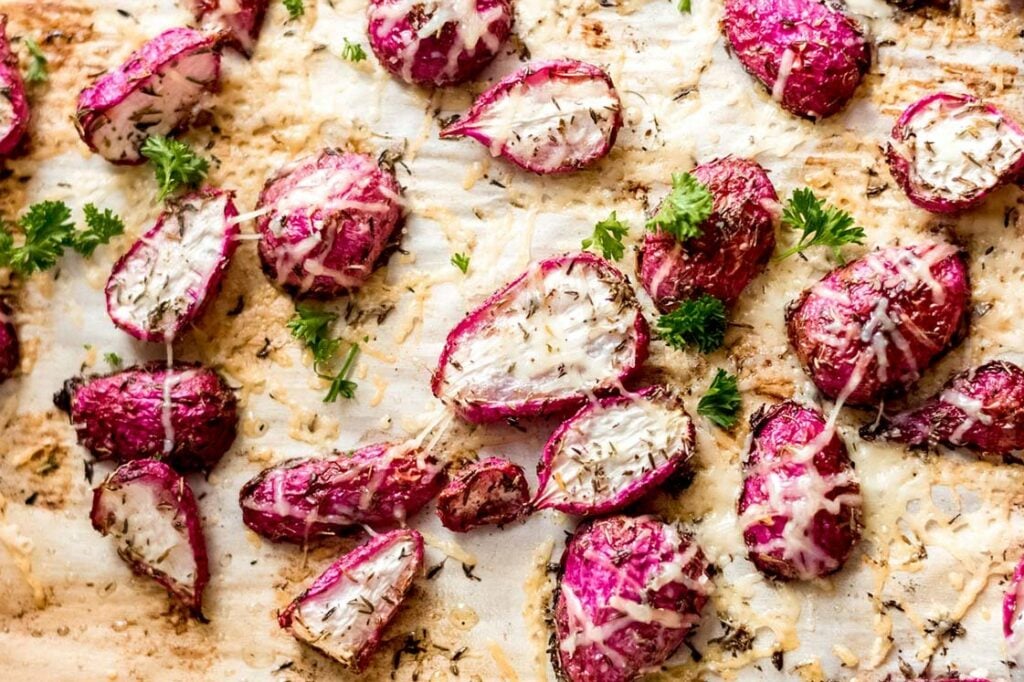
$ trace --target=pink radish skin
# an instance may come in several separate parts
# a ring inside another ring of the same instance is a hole
[[[437,515],[445,527],[455,532],[465,532],[486,525],[502,525],[514,522],[528,513],[530,493],[525,474],[522,468],[505,459],[492,457],[472,464],[459,471],[438,496]]]
[[[20,149],[28,128],[30,117],[30,111],[24,82],[19,69],[18,57],[12,53],[7,36],[7,16],[0,14],[0,159],[10,157]]]
[[[338,662],[357,671],[365,669],[379,645],[384,631],[398,612],[423,564],[423,537],[416,530],[402,529],[377,536],[337,560],[278,615],[279,625],[299,640]]]
[[[403,522],[415,514],[434,497],[445,483],[443,468],[434,457],[422,451],[399,444],[383,443],[363,447],[350,454],[338,454],[324,458],[293,459],[266,469],[242,487],[239,498],[244,523],[257,533],[271,540],[304,544],[313,538],[342,534],[354,526],[365,525],[375,528],[390,527]]]
[[[652,517],[611,516],[578,527],[561,559],[561,574],[554,609],[556,644],[552,649],[552,657],[559,679],[575,682],[628,682],[666,662],[696,625],[712,589],[707,562],[698,546],[679,530]]]
[[[971,290],[965,253],[948,243],[930,242],[913,246],[884,248],[836,269],[790,304],[786,314],[790,342],[818,389],[828,397],[852,405],[873,405],[887,396],[905,392],[938,357],[963,337],[969,320]]]
[[[139,340],[157,343],[168,343],[176,339],[184,329],[198,320],[219,291],[227,268],[238,244],[238,213],[233,201],[234,192],[207,188],[170,203],[153,226],[115,264],[105,289],[108,313],[115,325]]]
[[[499,156],[526,170],[542,175],[572,172],[591,165],[608,154],[622,125],[621,104],[616,90],[609,76],[598,67],[571,59],[533,63],[506,77],[479,96],[465,116],[443,129],[440,134],[441,138],[470,137],[487,147],[493,156]]]
[[[601,257],[586,252],[565,255],[534,263],[531,268],[467,315],[449,334],[432,379],[433,393],[468,421],[476,423],[569,412],[583,405],[591,393],[606,394],[615,390],[638,370],[648,355],[649,330],[627,278]]]
[[[744,469],[745,476],[739,504],[740,521],[751,561],[765,574],[782,580],[809,580],[826,576],[839,570],[845,563],[861,536],[862,499],[858,480],[844,445],[818,411],[789,400],[770,408],[764,407],[751,419],[752,439]]]
[[[20,364],[20,345],[11,310],[1,298],[0,300],[0,384],[11,377],[16,371]]]
[[[190,0],[194,17],[209,31],[226,31],[224,42],[237,50],[247,57],[251,57],[258,39],[270,0]]]
[[[775,247],[774,219],[778,209],[778,198],[771,182],[763,168],[754,161],[726,156],[696,167],[691,173],[711,191],[715,211],[702,225],[703,235],[680,242],[671,234],[659,231],[646,232],[638,259],[638,277],[660,311],[669,312],[681,302],[707,294],[729,305],[734,303],[751,280],[762,271]]]
[[[861,26],[838,5],[825,0],[726,0],[722,23],[729,46],[746,70],[764,85],[776,102],[795,115],[812,119],[824,118],[836,113],[850,100],[871,63],[870,49]]]
[[[1003,111],[970,95],[936,93],[920,99],[905,110],[894,125],[886,150],[886,157],[893,177],[914,204],[928,211],[941,214],[958,213],[977,206],[1000,186],[1014,182],[1024,169],[1024,128]],[[959,160],[952,163],[951,156]]]
[[[102,534],[112,536],[117,543],[117,552],[136,574],[150,576],[193,613],[197,619],[204,621],[201,607],[204,588],[209,580],[207,552],[195,498],[187,482],[165,463],[149,459],[139,459],[122,465],[94,490],[91,518],[93,527]]]
[[[545,446],[542,459],[538,466],[538,493],[532,504],[537,509],[553,508],[565,513],[583,516],[599,515],[622,509],[652,492],[690,459],[695,448],[695,428],[680,398],[662,387],[648,387],[634,394],[604,398],[583,408],[558,428]]]
[[[102,76],[79,94],[76,123],[80,136],[90,149],[114,164],[138,164],[144,161],[139,150],[149,136],[174,134],[188,129],[200,109],[204,95],[219,89],[220,67],[221,58],[217,46],[218,37],[187,28],[173,28],[153,38],[130,56],[122,65]]]
[[[438,87],[462,83],[470,79],[493,60],[511,31],[513,16],[510,0],[370,0],[367,11],[369,44],[383,67],[395,76],[408,83],[430,87]]]
[[[358,289],[369,277],[402,218],[401,190],[392,172],[381,168],[369,156],[326,149],[317,155],[303,158],[283,168],[267,182],[260,196],[257,209],[267,212],[258,219],[257,228],[262,237],[259,252],[264,271],[276,283],[297,296],[328,298]]]
[[[1024,557],[1022,557],[1015,570],[1003,601],[1003,630],[1006,641],[1010,661],[1017,663],[1024,659]]]
[[[98,460],[113,460],[121,463],[137,459],[162,459],[180,472],[209,472],[230,448],[236,436],[238,418],[236,397],[222,377],[213,370],[196,364],[176,363],[170,371],[163,362],[156,362],[107,375],[70,379],[55,397],[54,402],[68,414],[77,432],[79,442]],[[169,401],[164,401],[164,388],[169,388]],[[173,446],[165,453],[168,436]],[[171,429],[165,428],[168,419]]]

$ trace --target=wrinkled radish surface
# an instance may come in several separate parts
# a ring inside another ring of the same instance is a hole
[[[569,172],[591,164],[608,153],[622,124],[620,99],[608,75],[597,67],[573,59],[531,64],[504,79],[481,95],[464,117],[442,130],[441,137],[468,136],[487,146],[493,156],[501,156],[527,170],[542,174]]]
[[[963,210],[979,203],[999,185],[1012,181],[1024,166],[1024,129],[1002,111],[971,96],[937,93],[916,102],[905,110],[894,127],[887,151],[887,156],[893,175],[913,202],[925,209],[938,212],[950,212]]]
[[[194,14],[204,27],[211,31],[227,30],[228,34],[227,43],[240,51],[247,56],[251,56],[256,44],[270,0],[190,0]]]
[[[856,405],[873,404],[888,395],[905,391],[937,357],[959,340],[965,330],[970,312],[970,281],[964,253],[948,243],[932,242],[906,247],[892,247],[879,250],[834,270],[788,306],[787,320],[790,342],[818,388],[828,397]]]
[[[371,0],[367,9],[369,43],[380,62],[391,73],[409,83],[430,86],[441,86],[461,83],[472,77],[493,59],[510,32],[513,20],[512,8],[508,0]]]
[[[671,311],[680,302],[707,294],[732,305],[752,279],[761,272],[775,247],[774,216],[778,211],[778,196],[764,169],[754,161],[726,156],[698,166],[691,172],[712,194],[715,210],[702,225],[703,235],[682,241],[670,234],[660,231],[646,231],[638,259],[638,277],[661,312]]]
[[[264,212],[256,224],[261,236],[259,251],[264,270],[270,278],[287,290],[298,295],[329,297],[359,288],[370,275],[403,215],[400,188],[392,172],[382,169],[370,156],[327,149],[316,155],[303,158],[281,169],[266,184],[260,196],[258,210]]]
[[[536,508],[554,508],[567,513],[582,515],[600,514],[619,509],[641,498],[663,482],[692,456],[695,439],[694,426],[680,398],[659,387],[653,387],[634,394],[604,399],[585,407],[561,426],[547,443],[542,460],[538,467],[538,493],[533,503]]]
[[[376,537],[338,560],[316,579],[308,589],[280,613],[279,623],[297,638],[344,665],[360,670],[365,667],[377,647],[384,629],[396,614],[423,562],[423,539],[415,530],[397,530]]]
[[[580,406],[589,392],[610,390],[635,371],[647,356],[648,330],[634,293],[623,275],[604,260],[589,253],[577,253],[534,263],[526,273],[492,296],[454,328],[449,336],[433,380],[433,393],[471,421],[491,421],[507,417],[553,413]]]
[[[21,75],[17,56],[12,53],[6,32],[7,24],[7,15],[0,15],[0,158],[9,156],[19,148],[28,128],[30,113],[24,82]]]
[[[501,458],[491,457],[469,465],[460,471],[439,494],[437,502],[437,514],[445,528],[457,532],[464,532],[480,526],[511,523],[526,514],[530,496],[529,488],[523,469],[509,461]]]
[[[144,162],[139,150],[146,138],[155,135],[166,135],[186,127],[191,122],[205,93],[218,89],[220,73],[220,55],[216,48],[217,37],[186,28],[173,28],[155,37],[131,55],[122,65],[102,76],[93,85],[80,92],[76,120],[81,137],[91,149],[113,163],[132,164]]]
[[[818,411],[788,400],[771,408],[763,408],[751,419],[752,439],[744,469],[744,483],[739,503],[740,521],[750,558],[761,571],[775,578],[805,580],[823,577],[840,569],[861,537],[862,499],[858,480],[843,443]]]
[[[237,211],[232,200],[233,193],[207,189],[174,202],[151,229],[116,263],[106,286],[108,313],[116,325],[133,336],[142,340],[162,343],[172,341],[184,327],[196,320],[217,293],[226,268],[237,246]]]
[[[0,299],[0,383],[10,377],[18,369],[20,362],[20,349],[18,337],[11,310],[4,302]]]
[[[676,528],[651,517],[612,516],[579,526],[562,556],[560,581],[555,598],[556,645],[552,649],[553,665],[565,678],[574,682],[630,682],[642,672],[665,663],[698,621],[712,587],[703,553],[695,543]]]

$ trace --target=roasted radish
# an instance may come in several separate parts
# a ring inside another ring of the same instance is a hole
[[[402,529],[375,537],[336,561],[279,614],[279,624],[299,640],[344,665],[360,671],[365,668],[378,646],[384,631],[398,611],[423,563],[423,538],[416,530]]]
[[[620,100],[610,77],[598,67],[574,60],[565,59],[529,64],[502,80],[480,95],[466,115],[440,131],[441,138],[469,136],[487,147],[492,155],[502,157],[524,169],[541,175],[574,171],[590,165],[609,153],[622,123]]]
[[[510,32],[513,20],[510,0],[371,0],[368,6],[368,32],[370,45],[382,65],[390,72],[408,83],[436,87],[461,83],[473,77],[494,58]]]
[[[195,499],[188,483],[165,463],[149,459],[140,459],[123,464],[94,490],[91,518],[93,527],[102,534],[111,536],[117,544],[117,552],[136,573],[153,578],[200,619],[203,591],[209,579],[206,547]]]
[[[1014,181],[1024,168],[1024,128],[1003,111],[970,95],[937,93],[917,101],[905,110],[893,128],[885,153],[893,176],[913,203],[929,211],[940,213],[952,213],[968,209],[979,204],[997,187]]]
[[[265,213],[258,219],[257,228],[261,235],[259,252],[265,273],[286,290],[301,296],[331,297],[359,288],[370,275],[402,217],[400,188],[392,172],[382,168],[368,156],[327,149],[314,156],[306,157],[283,168],[267,182],[260,196],[258,210]]]
[[[350,454],[338,454],[325,458],[294,459],[266,469],[242,487],[239,498],[244,523],[257,533],[272,540],[302,543],[319,536],[336,535],[361,524],[376,528],[396,525],[413,515],[435,496],[445,481],[443,468],[434,457],[421,450],[400,444],[383,443],[366,446]]]
[[[585,524],[576,530],[563,555],[554,611],[556,643],[552,650],[553,664],[561,679],[576,682],[628,682],[666,662],[697,623],[712,588],[704,555],[694,542],[675,527],[650,517],[613,516]]]
[[[94,151],[113,163],[122,164],[136,164],[144,162],[140,150],[147,137],[178,132],[191,125],[202,104],[203,96],[219,88],[220,54],[217,48],[218,37],[187,28],[173,28],[152,39],[131,55],[122,65],[102,76],[79,94],[76,124],[81,138]]]
[[[226,31],[225,42],[248,57],[252,55],[270,0],[189,0],[196,19],[209,31]]]
[[[744,482],[739,504],[740,521],[751,561],[764,573],[780,579],[807,580],[823,577],[839,570],[849,557],[861,534],[862,499],[858,480],[843,443],[818,411],[788,400],[771,408],[763,408],[751,418],[752,439],[744,468]]]
[[[1024,557],[1022,557],[1013,574],[1010,585],[1004,598],[1003,607],[1003,630],[1007,645],[1008,657],[1011,663],[1019,665],[1024,658]]]
[[[770,180],[762,167],[751,160],[726,157],[696,167],[691,174],[707,187],[713,197],[714,211],[702,224],[702,235],[681,241],[666,231],[651,231],[646,234],[638,259],[638,277],[661,312],[669,312],[680,302],[707,294],[728,304],[734,303],[748,283],[763,269],[775,246],[773,218],[779,200]]]
[[[871,62],[870,50],[861,26],[839,6],[825,0],[726,0],[723,25],[729,46],[746,70],[763,84],[774,100],[791,113],[813,119],[825,118],[839,111],[853,95]]]
[[[437,514],[445,528],[457,532],[465,532],[483,525],[501,525],[513,522],[526,514],[530,495],[528,484],[522,468],[504,459],[492,457],[472,464],[460,471],[439,494],[437,504]]]
[[[553,508],[566,513],[584,516],[603,514],[620,509],[640,499],[661,484],[691,458],[695,443],[694,425],[679,397],[661,387],[651,387],[634,394],[604,398],[587,406],[560,426],[546,444],[542,460],[538,466],[538,492],[532,506],[539,509]]]
[[[18,150],[27,131],[30,117],[30,112],[24,82],[20,72],[17,57],[12,53],[6,33],[8,17],[0,13],[0,159],[8,157]]]
[[[115,264],[105,289],[108,313],[116,326],[140,340],[162,343],[172,342],[184,328],[197,320],[218,292],[225,272],[236,248],[239,231],[233,193],[207,188],[170,203],[152,228],[141,237]]]
[[[450,332],[432,381],[433,393],[470,422],[487,422],[501,419],[564,412],[580,407],[591,393],[612,391],[635,372],[647,357],[649,330],[627,279],[606,261],[590,253],[575,253],[541,261],[472,311]]]
[[[10,309],[1,298],[0,301],[0,383],[11,377],[18,368],[20,363],[20,347],[17,332]]]
[[[55,397],[56,405],[66,411],[77,431],[79,443],[100,460],[110,459],[120,462],[138,459],[162,459],[180,472],[211,470],[230,447],[236,435],[238,417],[236,396],[216,371],[194,364],[178,363],[170,370],[162,363],[156,362],[103,376],[70,379]]]
[[[786,312],[790,342],[820,391],[831,398],[853,405],[871,405],[889,395],[904,392],[936,358],[961,338],[969,319],[971,290],[964,252],[949,244],[931,242],[909,247],[892,247],[876,251],[833,271],[791,303]]]

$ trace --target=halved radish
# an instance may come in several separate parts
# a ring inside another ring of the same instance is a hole
[[[12,376],[20,364],[20,346],[17,332],[10,309],[2,299],[0,299],[0,383]]]
[[[270,0],[190,0],[194,14],[204,27],[214,31],[221,30],[226,31],[225,43],[236,48],[247,57],[252,55]]]
[[[469,465],[461,470],[438,495],[436,512],[443,525],[454,532],[465,532],[483,525],[502,525],[514,521],[526,515],[530,494],[528,485],[523,468],[509,461],[495,456]]]
[[[28,128],[30,113],[24,82],[19,69],[18,59],[11,51],[6,32],[8,17],[0,14],[0,159],[9,156],[19,148]]]

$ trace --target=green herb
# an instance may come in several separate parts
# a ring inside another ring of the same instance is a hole
[[[104,359],[112,368],[116,368],[122,366],[122,361],[121,357],[117,354],[113,352],[109,352],[104,354]]]
[[[451,264],[458,268],[463,274],[467,273],[470,262],[470,258],[468,255],[461,253],[455,253],[450,260]]]
[[[349,379],[359,348],[358,344],[352,344],[341,369],[337,374],[328,373],[325,369],[334,359],[342,343],[341,339],[330,336],[331,328],[338,319],[338,314],[321,310],[306,304],[298,304],[294,315],[287,325],[293,336],[304,343],[312,352],[314,360],[314,369],[320,377],[332,381],[323,402],[335,402],[339,396],[349,399],[354,397],[357,384]]]
[[[358,385],[349,379],[354,366],[355,359],[358,355],[360,348],[358,344],[352,344],[349,349],[348,353],[341,369],[336,376],[332,378],[328,376],[320,375],[324,378],[331,378],[331,383],[327,393],[324,399],[325,403],[335,403],[339,395],[347,399],[353,399]]]
[[[152,163],[160,189],[159,199],[163,200],[183,187],[194,187],[204,180],[209,170],[209,162],[198,155],[184,142],[154,135],[147,138],[141,149],[141,154]]]
[[[86,223],[88,229],[74,233],[72,245],[75,250],[87,257],[91,256],[99,245],[108,243],[113,237],[124,233],[124,224],[121,218],[108,209],[101,211],[94,205],[90,203],[85,205],[83,209]]]
[[[14,232],[0,219],[0,267],[8,267],[20,274],[26,276],[38,271],[44,271],[54,266],[69,247],[87,257],[91,256],[97,246],[108,242],[112,236],[122,233],[124,228],[121,219],[108,210],[102,212],[90,203],[84,207],[88,230],[76,232],[71,210],[64,202],[51,200],[33,204],[17,222],[23,236],[16,242]]]
[[[698,414],[705,416],[716,425],[724,429],[730,429],[737,423],[741,402],[737,378],[724,370],[719,368],[706,393],[700,399],[697,409]]]
[[[865,237],[864,229],[855,225],[853,217],[846,212],[822,201],[808,187],[795,190],[783,210],[782,223],[795,230],[801,230],[802,234],[795,245],[778,256],[782,259],[813,246],[826,246],[831,248],[836,259],[840,262],[844,262],[839,248],[846,244],[863,244]]]
[[[663,201],[658,211],[646,224],[647,230],[667,232],[680,240],[701,236],[702,232],[701,225],[713,212],[713,200],[709,189],[688,172],[672,175],[672,190]]]
[[[622,240],[628,234],[629,226],[618,220],[616,212],[612,211],[608,218],[596,223],[591,237],[582,241],[582,249],[588,249],[595,245],[605,258],[618,261],[623,257],[625,249]]]
[[[347,38],[343,38],[344,43],[341,55],[343,59],[353,62],[359,62],[366,59],[367,55],[363,47],[358,43],[350,42]]]
[[[677,7],[678,11],[682,13],[690,13],[692,8],[691,7],[691,0],[679,0]]]
[[[281,0],[288,11],[290,16],[290,20],[294,20],[304,15],[305,9],[303,0]]]
[[[29,64],[25,76],[26,83],[41,83],[48,80],[48,61],[38,44],[35,40],[30,37],[26,37],[24,42],[30,56]]]
[[[683,302],[674,311],[659,318],[656,324],[656,329],[660,337],[672,347],[679,349],[695,344],[701,352],[708,353],[718,349],[723,344],[726,327],[726,310],[722,300],[703,294],[700,298]]]

